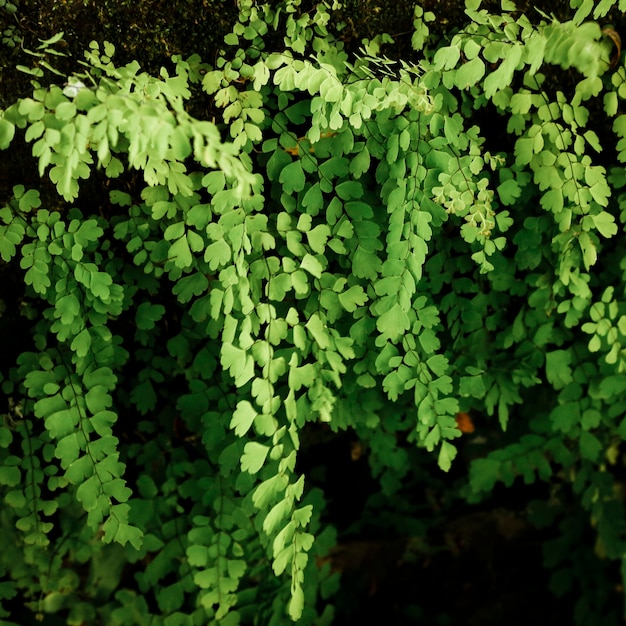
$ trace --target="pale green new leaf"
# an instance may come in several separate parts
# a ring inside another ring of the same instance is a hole
[[[443,471],[447,472],[451,467],[452,462],[457,455],[457,451],[456,447],[447,441],[443,441],[441,445],[440,451],[438,457],[438,462],[439,466]]]
[[[14,124],[3,118],[0,118],[0,150],[4,150],[8,148],[10,144],[13,139],[15,132],[15,128]]]
[[[264,445],[254,441],[250,441],[245,445],[243,454],[241,458],[241,470],[252,474],[256,474],[264,464],[270,449],[269,446]]]

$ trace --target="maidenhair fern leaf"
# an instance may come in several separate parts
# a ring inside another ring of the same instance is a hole
[[[26,141],[47,187],[8,187],[0,211],[0,263],[7,291],[0,301],[0,326],[6,334],[6,357],[0,377],[6,401],[0,433],[0,483],[6,532],[0,571],[14,587],[0,587],[0,600],[17,590],[26,598],[42,597],[38,611],[67,610],[75,624],[97,620],[78,599],[97,597],[102,613],[115,623],[234,624],[247,621],[329,623],[329,613],[317,615],[318,597],[332,587],[322,497],[313,483],[325,472],[340,485],[325,447],[342,430],[356,437],[348,466],[366,460],[383,491],[413,510],[401,494],[434,457],[441,470],[470,468],[466,499],[476,502],[499,483],[559,479],[557,487],[580,495],[581,518],[592,519],[611,558],[625,553],[619,492],[607,468],[618,461],[626,408],[621,397],[626,369],[626,305],[620,292],[625,264],[617,242],[625,217],[626,118],[620,115],[625,72],[609,56],[616,43],[593,22],[624,2],[572,0],[572,21],[526,17],[506,0],[498,14],[467,0],[465,25],[442,34],[429,26],[440,18],[416,6],[411,41],[420,58],[399,63],[380,55],[390,37],[373,38],[355,55],[327,28],[337,15],[327,1],[302,9],[296,0],[273,6],[241,0],[239,17],[211,68],[194,55],[152,78],[135,63],[116,68],[111,45],[91,44],[82,71],[63,88],[46,81],[0,113],[0,151]],[[118,588],[129,566],[136,575],[127,590]],[[364,515],[378,506],[374,494]],[[428,484],[443,484],[431,471]],[[205,90],[199,102],[193,83]],[[496,432],[509,427],[505,442]],[[270,52],[280,39],[283,52]]]

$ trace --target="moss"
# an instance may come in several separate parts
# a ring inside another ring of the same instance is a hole
[[[55,57],[52,64],[64,73],[72,73],[91,40],[112,42],[116,48],[115,63],[123,64],[136,59],[145,70],[156,74],[162,66],[167,66],[172,55],[179,54],[185,57],[195,53],[208,62],[212,62],[237,16],[236,0],[174,0],[164,3],[160,0],[20,0],[15,16],[0,10],[0,28],[15,27],[22,37],[21,46],[0,46],[0,107],[6,106],[17,98],[30,92],[30,78],[14,70],[16,64],[31,65],[34,60],[22,50],[36,48],[40,41],[63,31],[65,58]],[[387,56],[412,61],[418,57],[411,47],[413,14],[416,2],[391,0],[344,0],[344,8],[333,14],[333,25],[349,51],[356,52],[364,38],[370,39],[381,33],[391,34],[395,43],[386,45],[383,51]],[[465,12],[465,0],[423,0],[419,3],[425,10],[435,13],[435,20],[429,26],[435,40],[450,37],[469,21]],[[572,11],[566,2],[556,3],[545,1],[538,4],[529,0],[518,0],[516,4],[532,21],[543,19],[540,8],[562,20],[571,19]],[[608,15],[602,24],[612,23],[618,33],[626,33],[626,21],[623,14]],[[481,7],[495,13],[500,11],[501,0],[483,0]],[[300,11],[311,10],[316,0],[303,0]],[[280,36],[274,40],[280,45]]]
[[[165,3],[154,0],[25,0],[20,8],[22,25],[29,31],[42,39],[64,30],[69,54],[78,59],[91,40],[112,42],[116,47],[118,59],[124,63],[138,58],[146,69],[155,70],[168,61],[172,54],[211,56],[235,20],[236,8],[232,1],[222,0],[181,0]]]

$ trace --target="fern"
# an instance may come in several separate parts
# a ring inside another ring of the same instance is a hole
[[[0,372],[8,405],[0,432],[0,486],[4,493],[2,574],[10,579],[0,590],[0,604],[21,593],[34,612],[67,612],[69,623],[154,624],[331,623],[335,578],[322,558],[334,544],[333,531],[321,523],[324,501],[300,466],[310,431],[358,433],[384,496],[396,495],[433,454],[440,469],[447,472],[466,446],[458,415],[472,410],[489,447],[471,462],[463,497],[476,503],[499,483],[559,481],[567,485],[598,534],[602,555],[618,561],[624,553],[623,503],[606,463],[616,463],[625,430],[623,392],[626,346],[623,255],[614,242],[624,220],[624,67],[612,68],[612,45],[596,21],[623,2],[572,2],[571,21],[524,16],[507,0],[496,15],[467,0],[467,27],[443,37],[433,31],[437,16],[416,6],[411,36],[415,62],[394,62],[381,53],[389,35],[364,42],[359,54],[349,54],[332,26],[339,3],[319,2],[308,12],[295,0],[260,5],[241,0],[239,16],[214,64],[179,57],[157,78],[140,71],[137,61],[117,68],[112,44],[93,44],[64,87],[33,82],[33,93],[0,112],[0,150],[28,143],[42,181],[38,190],[16,181],[0,211],[0,269],[20,299],[17,316],[30,329],[15,359]],[[212,122],[190,114],[199,101],[211,109]],[[607,140],[617,144],[616,162],[599,156]],[[70,573],[84,565],[90,573],[79,580]],[[600,109],[610,121],[604,127],[593,116]],[[496,119],[503,133],[480,120]]]

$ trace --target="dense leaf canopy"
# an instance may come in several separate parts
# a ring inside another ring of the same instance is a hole
[[[394,526],[407,542],[402,559],[424,553],[407,539],[424,538],[444,507],[483,501],[498,485],[544,484],[549,493],[523,511],[528,524],[562,529],[544,552],[555,593],[576,593],[576,624],[617,624],[615,565],[626,555],[626,525],[620,469],[626,432],[626,259],[621,241],[625,220],[626,72],[616,16],[626,1],[573,0],[554,17],[510,1],[412,5],[402,33],[365,33],[366,22],[352,19],[355,3],[239,0],[222,37],[190,51],[183,40],[204,33],[201,9],[164,47],[175,55],[161,65],[152,45],[142,66],[140,39],[129,39],[120,59],[111,41],[84,42],[84,58],[74,48],[86,35],[78,25],[25,46],[19,18],[5,30],[3,44],[25,80],[13,79],[0,114],[1,184],[0,239],[3,423],[0,427],[1,549],[0,611],[10,624],[57,613],[67,624],[330,624],[338,585],[337,533],[340,522],[327,513],[335,474],[318,446],[350,432],[354,462],[364,457],[375,484],[360,523]],[[132,2],[102,2],[99,24],[113,7],[128,9]],[[4,16],[20,16],[21,7],[0,1]],[[426,514],[415,501],[416,491],[432,499]],[[33,21],[34,5],[25,1],[22,15]],[[163,12],[152,15],[166,36]]]

